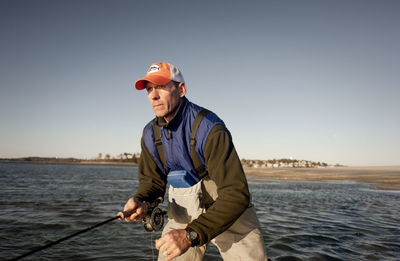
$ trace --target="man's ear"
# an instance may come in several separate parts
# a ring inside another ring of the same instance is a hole
[[[180,98],[183,98],[186,94],[187,91],[185,83],[181,83],[183,82],[179,83],[179,86],[178,84]]]

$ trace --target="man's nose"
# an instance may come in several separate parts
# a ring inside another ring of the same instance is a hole
[[[159,95],[158,90],[154,88],[154,90],[153,88],[149,95],[152,100],[156,100],[159,99]]]

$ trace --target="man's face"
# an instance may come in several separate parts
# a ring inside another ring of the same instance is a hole
[[[172,119],[178,108],[182,97],[186,94],[186,89],[183,83],[180,83],[179,86],[175,86],[173,82],[170,82],[165,85],[158,85],[148,82],[146,87],[148,98],[155,113],[157,117],[163,117],[168,123]]]

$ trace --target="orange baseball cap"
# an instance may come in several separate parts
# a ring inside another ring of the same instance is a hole
[[[164,85],[171,81],[172,80],[178,82],[184,82],[184,79],[182,74],[179,69],[175,66],[171,64],[162,62],[158,63],[153,63],[147,71],[146,75],[144,78],[140,79],[135,82],[135,88],[138,90],[142,90],[146,88],[146,86],[147,82],[151,82],[158,85]]]

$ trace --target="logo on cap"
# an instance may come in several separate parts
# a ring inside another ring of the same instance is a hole
[[[159,65],[155,64],[154,64],[152,65],[151,65],[147,72],[149,75],[149,73],[153,73],[157,72],[161,70],[161,67]]]

